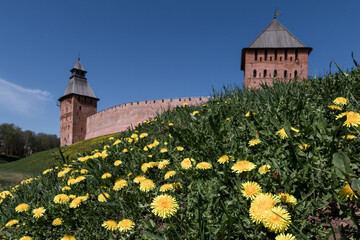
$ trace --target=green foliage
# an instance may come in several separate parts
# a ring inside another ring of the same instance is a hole
[[[83,142],[62,149],[62,154],[56,154],[61,165],[45,172],[35,179],[28,180],[11,190],[15,198],[5,197],[0,205],[0,234],[10,239],[18,239],[25,235],[30,235],[36,239],[61,239],[66,233],[80,239],[275,239],[276,234],[261,224],[254,223],[249,215],[249,210],[253,202],[241,193],[245,182],[251,181],[259,183],[263,192],[278,196],[282,193],[290,194],[296,201],[281,198],[282,202],[277,204],[287,210],[291,216],[291,224],[287,232],[292,233],[298,239],[325,239],[336,232],[328,227],[331,220],[339,217],[345,221],[352,219],[354,224],[345,228],[339,227],[342,239],[355,239],[359,228],[359,217],[356,212],[359,206],[359,167],[360,145],[358,125],[344,126],[347,116],[337,117],[342,112],[359,112],[360,69],[356,68],[349,72],[330,74],[325,77],[285,83],[275,82],[273,87],[263,86],[263,90],[251,90],[241,91],[238,87],[224,88],[223,92],[215,93],[213,100],[202,106],[184,106],[163,114],[140,125],[133,131],[128,131],[114,138],[104,137],[97,146]],[[179,207],[162,218],[153,211],[154,199],[163,193],[160,189],[165,184],[171,184],[173,189],[165,193],[175,198]],[[102,226],[105,221],[112,220],[118,222],[125,218],[132,220],[136,225],[127,232],[111,231]],[[83,199],[79,207],[73,208],[67,203],[62,205],[54,202],[54,197],[62,193]],[[31,212],[16,212],[15,208],[21,203],[29,204],[31,210],[42,206],[47,210],[41,218],[34,218]],[[238,173],[234,171],[235,162],[246,159],[256,165],[256,169]],[[144,186],[134,182],[135,177],[140,175],[152,180],[156,187],[144,192]],[[333,110],[328,107],[338,97],[345,97],[348,104],[341,106],[342,110]],[[127,186],[117,190],[113,188],[119,179],[126,180]],[[192,167],[186,170],[181,164],[185,158],[191,158]],[[338,217],[324,210],[333,206],[340,209]],[[4,226],[12,219],[19,219],[20,227]],[[195,166],[202,161],[212,165],[210,169],[202,169]],[[50,222],[59,217],[65,221],[59,226],[53,226]],[[221,164],[217,160],[224,155],[229,156],[229,161]],[[271,166],[269,173],[259,171],[259,166]],[[106,201],[99,201],[99,194],[109,194]],[[165,177],[169,170],[177,172],[171,177]],[[63,190],[63,186],[69,186],[72,190]],[[166,166],[162,166],[164,159],[169,161]],[[114,165],[117,160],[122,160],[120,165]],[[347,183],[352,188],[343,190]],[[109,173],[112,177],[104,177],[104,173]],[[77,182],[81,175],[86,179]],[[254,144],[254,138],[261,141]],[[357,138],[348,138],[350,134]]]

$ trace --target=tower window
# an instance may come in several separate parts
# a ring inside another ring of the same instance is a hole
[[[264,61],[267,61],[267,50],[265,50],[264,57]]]
[[[79,106],[79,111],[83,110],[82,109],[82,106]]]
[[[275,50],[274,57],[275,62],[277,59],[277,50]]]
[[[282,57],[280,57],[280,61],[282,61]]]
[[[257,61],[258,53],[256,49],[255,52],[255,61]]]
[[[287,50],[285,50],[284,60],[287,60],[287,54],[288,56]]]
[[[260,57],[260,61],[262,61],[262,57]]]
[[[290,57],[290,61],[292,61],[292,57]]]
[[[287,78],[287,70],[285,70],[284,73],[284,78]]]
[[[278,77],[277,76],[277,70],[275,68],[273,75],[274,78]]]
[[[295,60],[298,60],[298,49],[296,49],[295,52]]]
[[[264,73],[263,75],[265,76],[263,77],[267,77],[267,70],[265,68]]]
[[[294,73],[294,77],[297,77],[298,73],[297,75],[297,70],[295,70]]]
[[[270,56],[270,61],[272,61],[272,56]]]
[[[253,77],[255,78],[257,74],[257,71],[255,70],[253,70]]]

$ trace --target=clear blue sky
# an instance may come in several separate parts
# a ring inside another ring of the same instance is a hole
[[[353,67],[351,51],[360,62],[360,0],[339,1],[335,0],[321,1],[257,0],[259,1],[219,0],[94,0],[18,0],[16,1],[0,1],[0,123],[13,123],[23,129],[59,135],[59,109],[56,105],[57,99],[63,95],[70,76],[69,70],[74,66],[80,52],[82,65],[88,71],[87,78],[95,94],[99,98],[98,111],[123,103],[135,101],[182,97],[206,96],[212,93],[212,87],[219,89],[224,85],[237,84],[242,86],[243,73],[240,69],[241,49],[248,46],[272,20],[276,6],[282,14],[276,19],[306,45],[313,48],[309,61],[309,75],[322,74],[329,71],[329,63],[333,59],[344,69]]]

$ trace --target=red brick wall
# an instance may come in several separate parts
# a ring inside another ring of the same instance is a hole
[[[183,106],[184,103],[188,103],[188,105],[199,105],[205,103],[210,99],[207,97],[199,98],[198,96],[193,98],[183,98],[156,100],[127,103],[113,107],[97,113],[87,118],[86,134],[85,139],[88,139],[108,134],[120,132],[126,130],[126,129],[135,127],[139,121],[142,122],[156,116],[156,113],[160,113],[167,110],[175,108],[177,106]]]
[[[277,79],[286,81],[295,77],[295,71],[297,71],[297,75],[299,80],[301,80],[308,77],[308,61],[309,49],[303,49],[299,48],[301,49],[297,49],[298,53],[298,60],[295,59],[295,49],[277,49],[277,60],[275,60],[275,49],[267,49],[267,58],[265,61],[265,49],[246,49],[245,52],[244,84],[244,88],[259,88],[259,83],[264,82],[271,86],[274,76],[274,70],[277,69]],[[257,70],[256,77],[253,77],[253,71]],[[287,72],[287,77],[284,77],[284,73],[285,69]],[[255,51],[257,51],[257,60],[255,60]],[[264,71],[266,68],[267,74],[264,78]],[[285,59],[285,51],[287,51],[287,59]]]

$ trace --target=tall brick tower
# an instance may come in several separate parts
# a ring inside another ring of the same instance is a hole
[[[306,47],[282,25],[277,21],[275,16],[274,20],[270,23],[260,35],[246,48],[242,48],[241,64],[241,68],[244,72],[244,89],[251,88],[259,88],[262,82],[271,85],[274,78],[283,81],[297,77],[300,80],[308,76],[308,57],[313,48]]]
[[[64,94],[58,101],[60,101],[60,146],[70,145],[85,139],[86,131],[87,117],[96,113],[97,111],[97,104],[98,98],[96,98],[85,76],[86,72],[83,67],[79,58],[74,67],[70,70],[71,74],[69,82]]]

